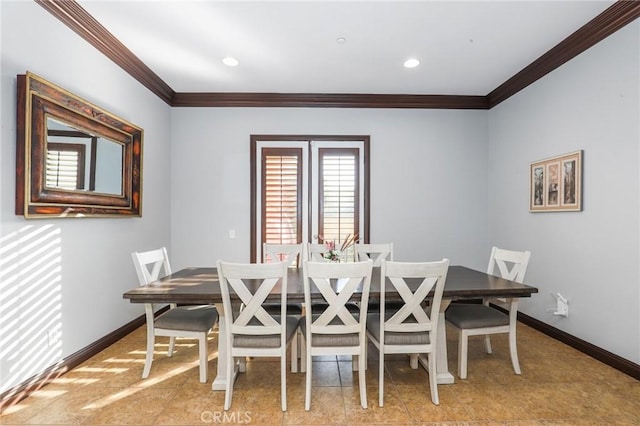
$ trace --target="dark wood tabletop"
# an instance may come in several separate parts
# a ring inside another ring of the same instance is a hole
[[[146,286],[139,286],[123,294],[123,298],[129,299],[131,303],[195,303],[208,304],[223,303],[216,268],[212,267],[189,267],[174,273]],[[530,297],[534,293],[539,292],[537,288],[491,275],[462,266],[450,266],[444,288],[443,298],[452,300],[463,299],[472,299],[488,297]],[[302,268],[289,268],[287,283],[287,300],[294,302],[303,302],[304,298]],[[374,268],[371,281],[370,300],[380,300],[380,281],[379,268]],[[276,285],[269,299],[276,301],[280,300],[280,286]],[[398,297],[397,293],[388,291],[385,296],[387,300],[392,300]],[[319,300],[323,299],[320,294],[312,291],[312,300]],[[409,288],[413,287],[409,281]]]

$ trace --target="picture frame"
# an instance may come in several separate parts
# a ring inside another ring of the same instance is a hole
[[[530,212],[582,211],[582,163],[583,151],[581,150],[537,161],[531,163],[529,172],[530,182]]]

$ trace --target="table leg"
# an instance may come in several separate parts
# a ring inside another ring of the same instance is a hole
[[[437,360],[437,375],[439,384],[450,384],[454,383],[454,376],[449,372],[448,363],[447,342],[446,329],[445,312],[451,301],[449,300],[442,300],[441,302],[438,323],[437,337],[438,345],[436,356]]]
[[[437,372],[437,384],[451,384],[455,382],[454,376],[449,372],[448,365],[448,358],[446,341],[446,330],[445,313],[446,309],[451,301],[442,299],[439,315],[437,334],[438,347],[436,352]],[[428,370],[428,361],[424,354],[420,354],[418,360],[423,367]]]
[[[222,303],[218,303],[215,305],[218,312],[219,329],[218,342],[218,350],[217,373],[215,378],[212,383],[212,390],[219,390],[223,391],[226,389],[226,385],[228,378],[226,377],[227,373],[227,353],[228,349],[226,343],[226,325],[225,323],[226,319],[224,313],[224,308]],[[235,380],[239,368],[235,366],[232,380]]]

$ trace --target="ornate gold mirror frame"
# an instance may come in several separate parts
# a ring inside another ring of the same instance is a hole
[[[130,217],[141,216],[141,191],[142,171],[141,166],[143,130],[80,98],[32,73],[17,76],[17,91],[16,214],[27,218],[50,217],[80,217],[103,216]]]

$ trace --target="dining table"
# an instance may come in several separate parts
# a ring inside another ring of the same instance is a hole
[[[228,379],[226,371],[225,315],[216,267],[187,267],[143,286],[138,286],[124,293],[122,297],[133,303],[176,304],[208,304],[215,305],[219,316],[219,326],[217,368],[217,373],[212,385],[212,390],[224,390]],[[446,343],[446,326],[444,314],[451,301],[493,298],[524,298],[538,292],[537,288],[472,269],[464,266],[453,265],[448,268],[438,319],[437,340]],[[304,303],[303,268],[290,267],[287,273],[287,303]],[[447,350],[447,344],[437,344],[436,365],[438,384],[454,383],[454,377],[449,370]],[[376,302],[380,300],[380,268],[374,267],[372,272],[369,301]],[[279,282],[267,298],[267,302],[279,303],[281,299],[281,288]],[[401,300],[400,296],[393,290],[386,290],[385,295],[386,301]],[[311,301],[324,302],[321,293],[312,287],[310,294]],[[412,357],[412,368],[417,368],[417,362],[425,364],[427,359],[420,357]],[[409,281],[408,286],[414,292],[419,283]],[[361,288],[354,293],[354,298],[360,298]],[[241,301],[232,297],[232,303]],[[249,282],[248,287],[250,291],[254,290]],[[432,296],[428,294],[426,302]]]

